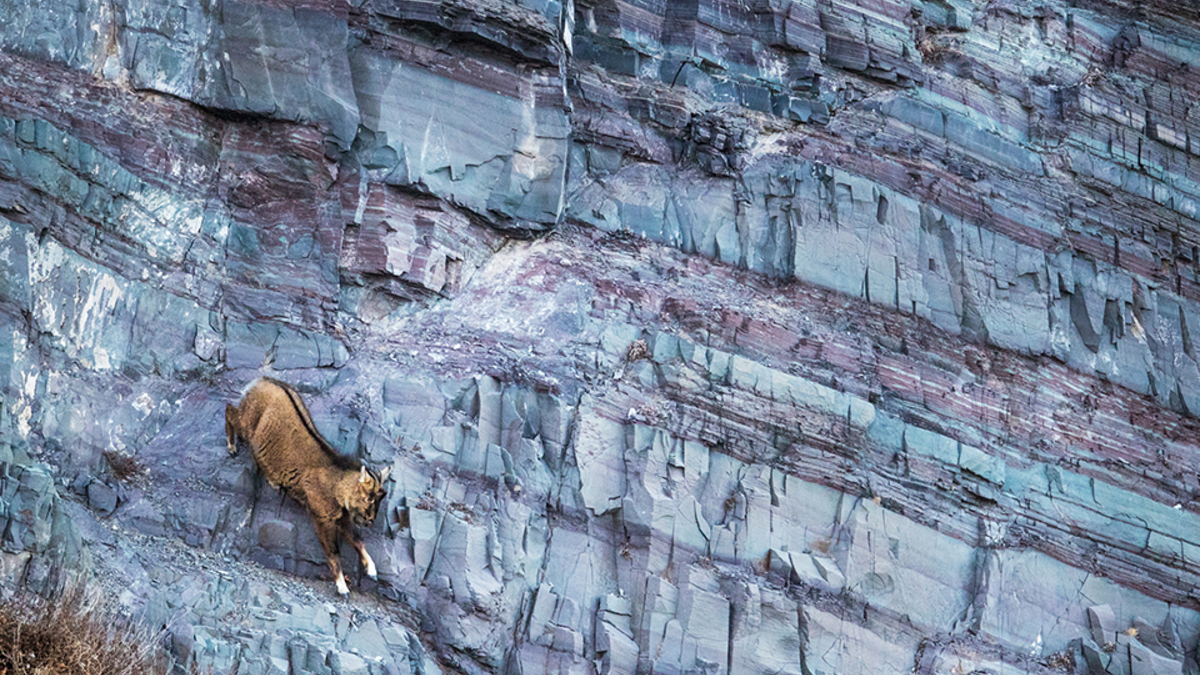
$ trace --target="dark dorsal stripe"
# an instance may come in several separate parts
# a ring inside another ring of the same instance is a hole
[[[332,454],[339,455],[315,428],[309,416],[305,414],[302,408],[303,404],[298,395],[289,385],[280,381],[269,378],[265,378],[283,390],[291,403],[294,411],[309,434],[323,449]]]
[[[333,459],[335,466],[347,470],[359,470],[362,465],[358,460],[345,456],[335,450],[323,437],[315,427],[309,415],[305,414],[306,409],[297,392],[289,385],[273,378],[263,378],[282,389],[292,405],[294,411],[309,434],[328,455]],[[374,472],[368,468],[369,473],[378,480]]]

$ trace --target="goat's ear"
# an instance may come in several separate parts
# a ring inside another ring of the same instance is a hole
[[[379,479],[380,484],[384,483],[390,475],[392,468],[390,464],[389,466],[385,467],[381,473]]]
[[[365,483],[368,476],[367,471],[365,465],[361,467],[360,481],[359,479],[359,483]]]

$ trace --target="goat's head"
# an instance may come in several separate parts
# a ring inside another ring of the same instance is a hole
[[[357,525],[365,527],[371,526],[375,520],[380,506],[386,494],[384,484],[390,474],[391,466],[385,468],[381,474],[377,474],[363,466],[358,474],[355,486],[344,504]]]

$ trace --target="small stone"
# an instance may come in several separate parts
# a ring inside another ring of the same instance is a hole
[[[1156,632],[1159,643],[1167,652],[1173,656],[1177,656],[1183,654],[1183,647],[1172,615],[1168,614],[1161,627]]]
[[[210,361],[219,354],[221,343],[221,336],[209,326],[207,322],[199,322],[196,327],[196,334],[193,343],[193,351],[201,360]]]
[[[295,542],[295,525],[290,522],[278,520],[271,520],[260,525],[258,533],[258,542],[261,547],[274,554],[286,554],[293,550]]]
[[[330,664],[333,675],[369,675],[370,671],[366,661],[359,656],[350,653],[335,651],[330,654]]]
[[[346,647],[366,656],[384,656],[389,654],[387,642],[376,622],[371,619],[355,627],[346,638]]]
[[[578,606],[574,599],[560,596],[551,622],[562,625],[575,625],[578,615]]]
[[[265,662],[265,675],[288,675],[289,671],[289,665],[287,659],[276,656],[268,656]]]
[[[553,639],[551,649],[562,652],[578,655],[582,654],[583,646],[583,638],[580,633],[568,627],[555,625],[553,628]]]
[[[1137,638],[1127,636],[1123,634],[1118,637],[1118,654],[1127,650],[1130,675],[1180,675],[1182,671],[1182,662],[1160,656],[1152,651]]]
[[[609,593],[601,599],[602,604],[601,609],[606,612],[619,615],[628,616],[632,616],[632,603],[630,599],[613,593]]]
[[[1158,635],[1158,628],[1152,625],[1141,617],[1135,616],[1133,620],[1133,627],[1137,632],[1137,640],[1159,656],[1166,658],[1172,658],[1173,655],[1159,642]]]
[[[408,644],[408,640],[404,632],[390,624],[384,624],[380,629],[381,634],[388,645],[398,647],[406,647]]]
[[[1116,617],[1111,607],[1106,605],[1088,607],[1087,613],[1093,641],[1099,645],[1103,645],[1113,640],[1116,633]]]
[[[90,507],[94,510],[99,512],[103,515],[108,515],[115,511],[117,504],[117,493],[111,487],[100,481],[92,481],[87,487],[88,501]]]

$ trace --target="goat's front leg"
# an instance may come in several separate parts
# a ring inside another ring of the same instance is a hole
[[[314,524],[319,540],[328,560],[338,593],[342,595],[347,595],[349,591],[340,563],[339,532],[339,525],[337,521],[322,521],[314,518]]]
[[[367,576],[372,579],[377,579],[377,569],[375,564],[371,557],[368,553],[348,513],[341,520],[342,532],[350,542],[358,554],[363,567],[365,568]]]

